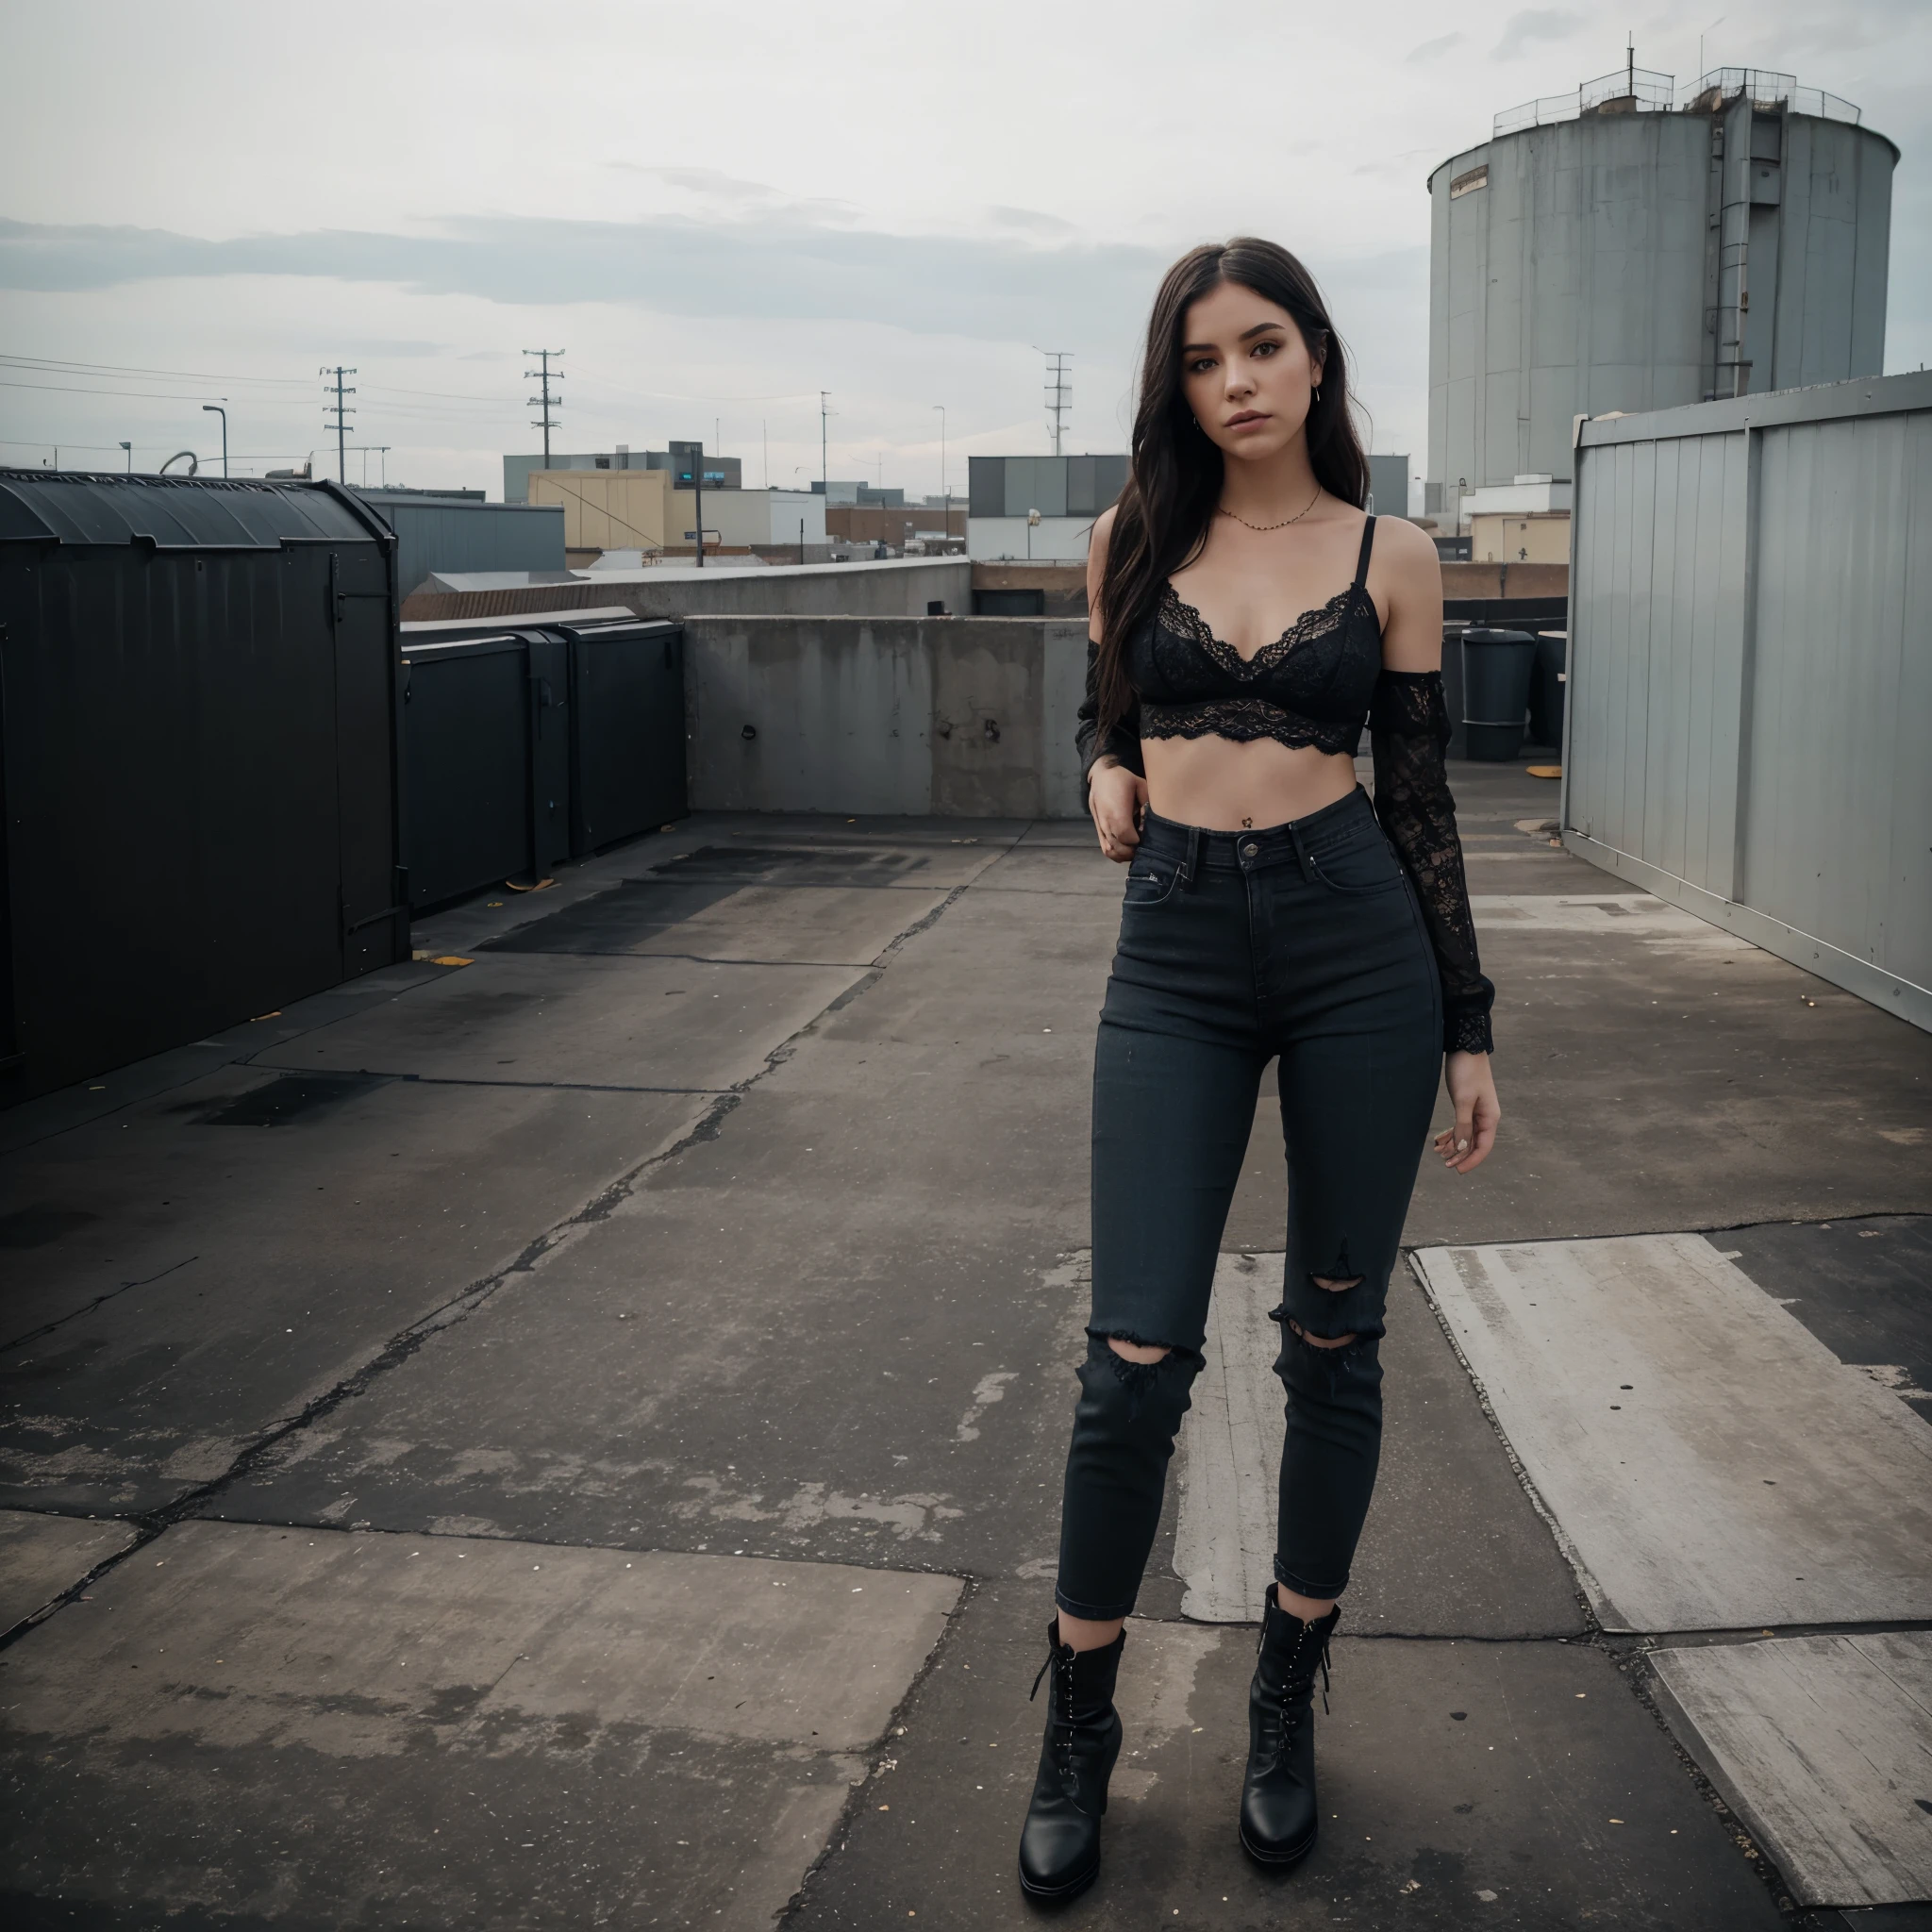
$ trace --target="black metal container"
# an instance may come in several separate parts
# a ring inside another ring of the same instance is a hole
[[[0,844],[0,1104],[31,1096],[192,1040],[409,955],[407,899],[400,873],[395,705],[393,540],[380,521],[334,485],[0,470],[0,782],[7,818]]]

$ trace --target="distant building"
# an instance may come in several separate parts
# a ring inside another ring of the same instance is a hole
[[[1497,116],[1491,139],[1445,161],[1429,176],[1432,212],[1428,449],[1424,512],[1452,533],[1474,513],[1463,496],[1529,472],[1568,480],[1574,416],[1642,411],[1877,374],[1882,369],[1894,143],[1863,125],[1857,108],[1771,71],[1726,68],[1706,75],[1677,102],[1673,76],[1635,68],[1633,58],[1620,73]]]
[[[1406,454],[1371,454],[1368,458],[1370,473],[1370,508],[1374,514],[1402,517],[1407,516],[1410,457]]]
[[[607,551],[640,551],[648,556],[696,555],[696,491],[676,487],[678,472],[668,467],[639,467],[604,472],[581,467],[529,473],[525,482],[532,503],[562,506],[566,552],[573,566],[584,566]],[[741,490],[716,486],[708,479],[712,459],[707,458],[703,507],[707,554],[750,554],[823,547],[827,541],[824,498],[803,491]]]
[[[825,495],[828,507],[893,508],[903,506],[905,499],[903,489],[876,487],[863,480],[830,479],[811,482],[812,492]]]
[[[741,489],[741,458],[703,454],[701,443],[674,441],[665,451],[632,450],[626,445],[618,445],[610,452],[570,455],[554,453],[547,460],[541,455],[504,456],[504,501],[522,502],[529,500],[528,478],[533,473],[567,471],[674,472],[676,483],[691,484],[693,461],[702,457],[706,491]]]
[[[408,597],[434,575],[499,572],[554,574],[560,578],[566,571],[566,517],[554,508],[485,502],[481,491],[432,491],[400,488],[362,489],[352,487],[351,493],[378,513],[395,533],[397,543],[397,582],[402,595]]]
[[[968,554],[976,560],[1084,561],[1093,522],[1117,500],[1126,479],[1129,460],[1124,454],[1049,457],[969,457]]]
[[[956,498],[949,509],[937,498],[928,506],[864,505],[826,505],[824,521],[830,540],[835,543],[885,544],[894,552],[904,552],[909,544],[917,544],[920,551],[933,553],[964,547],[968,528],[967,505]]]

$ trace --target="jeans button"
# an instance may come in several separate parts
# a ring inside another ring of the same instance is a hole
[[[1251,841],[1244,843],[1241,849],[1242,855],[1245,858],[1254,859],[1258,854],[1258,845]]]

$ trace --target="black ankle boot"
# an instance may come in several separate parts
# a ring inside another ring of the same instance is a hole
[[[1101,1820],[1107,1806],[1108,1782],[1121,1748],[1122,1725],[1112,1701],[1124,1631],[1107,1646],[1079,1653],[1059,1641],[1057,1620],[1048,1626],[1049,1655],[1033,1687],[1051,1676],[1050,1706],[1036,1784],[1023,1831],[1019,1857],[1021,1882],[1026,1894],[1041,1899],[1066,1900],[1087,1889],[1099,1871]]]
[[[1276,1869],[1291,1866],[1304,1858],[1316,1841],[1319,1819],[1315,1774],[1312,1704],[1315,1672],[1322,1670],[1325,1711],[1329,1639],[1340,1618],[1339,1606],[1319,1621],[1307,1624],[1279,1607],[1270,1590],[1250,1695],[1251,1745],[1240,1813],[1241,1846],[1258,1862]]]

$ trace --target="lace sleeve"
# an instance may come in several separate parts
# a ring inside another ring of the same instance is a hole
[[[1084,784],[1095,761],[1103,756],[1112,756],[1135,774],[1144,776],[1140,740],[1138,697],[1125,717],[1112,727],[1104,743],[1099,742],[1098,646],[1090,639],[1087,664],[1086,696],[1077,712],[1076,741]]]
[[[1437,959],[1443,995],[1445,1051],[1492,1052],[1491,1019],[1495,989],[1481,972],[1443,752],[1451,733],[1440,672],[1405,673],[1383,670],[1376,682],[1370,714],[1376,814],[1413,881]]]

